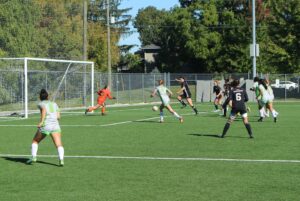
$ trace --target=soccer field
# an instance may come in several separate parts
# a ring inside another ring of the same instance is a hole
[[[151,106],[108,108],[108,116],[100,116],[99,112],[86,116],[82,113],[63,113],[60,123],[62,128],[65,151],[65,167],[58,167],[57,153],[50,137],[46,138],[39,146],[38,163],[26,166],[25,162],[29,156],[31,143],[39,118],[36,114],[25,120],[18,120],[0,119],[0,173],[0,200],[7,201],[68,200],[141,201],[200,201],[295,201],[300,199],[300,140],[299,103],[275,103],[275,108],[280,113],[277,124],[270,117],[261,123],[257,122],[257,109],[255,104],[251,105],[250,121],[255,139],[249,139],[241,119],[237,119],[233,124],[224,139],[216,137],[221,133],[226,120],[217,113],[210,112],[214,109],[212,104],[198,104],[199,115],[195,116],[189,107],[180,110],[179,105],[174,104],[175,110],[184,116],[184,123],[180,124],[178,120],[165,111],[166,116],[164,124],[158,123],[160,113],[151,111]]]

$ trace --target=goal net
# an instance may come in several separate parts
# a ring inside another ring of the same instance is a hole
[[[44,88],[48,91],[50,100],[52,100],[56,102],[62,110],[71,110],[77,108],[83,108],[93,104],[94,100],[94,62],[65,60],[45,59],[37,58],[0,58],[0,116],[11,117],[23,117],[27,118],[30,113],[38,112],[37,105],[39,101],[39,91]]]

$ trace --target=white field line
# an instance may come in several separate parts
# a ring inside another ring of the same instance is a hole
[[[277,159],[279,160],[273,159],[240,159],[220,158],[193,158],[173,157],[159,157],[139,156],[98,156],[78,155],[73,156],[69,155],[71,156],[65,156],[65,158],[72,158],[95,159],[116,159],[123,160],[121,159],[130,160],[151,160],[180,161],[211,161],[232,162],[241,162],[260,163],[300,163],[300,160],[283,160]],[[29,157],[32,155],[27,155],[7,154],[0,154],[0,157],[11,157],[15,158],[20,157]],[[43,158],[55,158],[59,156],[55,155],[38,155],[38,157]]]
[[[151,110],[148,108],[143,107],[141,108],[128,109],[116,110],[111,110],[107,112],[109,113],[118,112],[129,111],[144,110]],[[72,112],[73,111],[69,112],[60,112],[63,114],[84,114],[84,111],[83,110],[79,112],[74,111]],[[87,114],[91,114],[93,113],[89,113]],[[95,111],[94,113],[96,113]]]
[[[78,124],[80,125],[61,125],[61,127],[105,127],[118,125],[131,123],[136,122],[140,122],[150,120],[157,119],[161,118],[158,116],[156,117],[154,117],[142,119],[128,121],[118,122],[106,124],[99,125],[95,124],[84,125]],[[8,124],[2,124],[0,127],[35,127],[38,125],[28,124],[24,125]],[[189,113],[185,114],[182,114],[182,116],[187,116],[194,115],[194,113]],[[174,117],[172,116],[164,116],[167,117]],[[206,113],[204,112],[198,112],[201,113]]]

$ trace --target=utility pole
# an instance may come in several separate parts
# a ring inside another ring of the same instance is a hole
[[[255,1],[257,0],[252,0],[252,29],[253,45],[253,78],[256,77],[256,58],[257,54],[256,35],[256,11],[255,13],[256,8]]]
[[[107,10],[106,8],[107,13],[106,11],[107,19],[107,45],[108,63],[107,61],[108,65],[108,86],[112,87],[111,84],[111,50],[110,33],[110,4],[109,0],[106,0],[106,2]]]
[[[86,61],[87,59],[87,0],[83,0],[83,60]]]
[[[83,61],[87,61],[87,0],[83,0]],[[86,105],[86,100],[87,94],[86,90],[87,88],[86,69],[86,64],[84,64],[84,73],[83,77],[84,81],[83,92],[84,92],[83,99],[83,105]]]

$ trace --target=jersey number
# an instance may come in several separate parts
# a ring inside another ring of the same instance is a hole
[[[242,100],[241,93],[236,93],[236,99],[237,101],[241,101]]]

